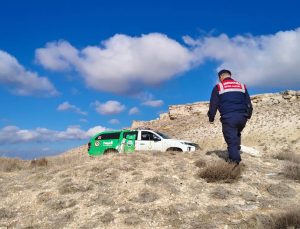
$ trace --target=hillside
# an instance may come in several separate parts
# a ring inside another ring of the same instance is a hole
[[[131,154],[112,154],[94,158],[88,157],[86,146],[73,149],[61,155],[31,162],[14,159],[0,158],[0,228],[187,228],[285,228],[288,223],[300,228],[300,99],[300,92],[289,91],[281,93],[256,95],[252,97],[254,108],[253,118],[249,121],[243,133],[242,144],[259,150],[260,155],[256,157],[242,153],[243,164],[235,174],[222,180],[217,180],[227,172],[222,158],[226,157],[226,146],[222,137],[221,126],[217,118],[214,124],[209,123],[206,116],[207,106],[205,102],[192,104],[171,106],[169,113],[161,115],[159,119],[146,122],[135,121],[133,127],[143,126],[153,128],[177,138],[191,140],[198,143],[201,148],[194,153],[160,152],[138,152]],[[205,178],[204,173],[215,173],[215,178],[210,180]]]

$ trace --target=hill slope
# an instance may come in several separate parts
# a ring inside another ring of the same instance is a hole
[[[164,116],[158,120],[147,122],[134,122],[135,126],[141,124],[167,133],[174,137],[192,140],[200,144],[201,149],[194,153],[141,153],[109,155],[93,158],[87,157],[86,146],[71,150],[61,155],[34,162],[0,158],[0,228],[161,228],[273,228],[284,212],[300,203],[300,151],[300,103],[299,92],[289,92],[282,94],[260,95],[252,98],[255,104],[253,117],[243,132],[243,144],[259,150],[262,155],[255,157],[242,153],[243,165],[237,176],[230,180],[210,182],[200,176],[204,171],[216,165],[217,177],[222,175],[219,170],[226,153],[218,120],[212,125],[208,123],[204,110],[189,108],[189,112],[173,113],[171,118]],[[294,226],[300,215],[299,209],[299,214],[294,221]],[[208,106],[204,102],[199,107]]]

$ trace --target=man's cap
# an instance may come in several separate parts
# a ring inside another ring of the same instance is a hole
[[[229,74],[231,77],[231,72],[229,70],[223,69],[222,70],[218,72],[218,74],[219,78],[222,74]]]

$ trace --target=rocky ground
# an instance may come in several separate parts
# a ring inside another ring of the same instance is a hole
[[[195,153],[153,152],[107,155],[91,159],[87,154],[85,145],[60,155],[33,162],[14,159],[0,158],[0,228],[201,228],[286,228],[288,224],[300,229],[300,114],[300,98],[287,99],[275,95],[265,97],[253,98],[255,105],[254,113],[243,134],[243,144],[261,151],[259,157],[253,157],[245,153],[242,154],[243,164],[237,174],[231,179],[206,179],[202,173],[212,168],[219,177],[224,175],[220,167],[227,155],[219,121],[209,124],[204,114],[191,115],[173,120],[166,119],[148,123],[150,127],[157,129],[174,137],[195,141],[202,147]]]

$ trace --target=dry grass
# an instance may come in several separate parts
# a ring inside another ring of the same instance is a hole
[[[287,178],[295,180],[300,181],[300,155],[290,151],[284,153],[282,152],[280,153],[274,157],[280,160],[285,160],[289,162],[284,167],[284,174]]]
[[[87,187],[86,187],[73,183],[72,180],[68,179],[67,179],[63,181],[58,186],[58,190],[61,195],[69,194],[73,194],[79,192],[84,192],[88,191],[92,189],[92,185]]]
[[[140,192],[138,196],[131,199],[131,201],[139,203],[148,203],[156,201],[156,200],[160,198],[159,197],[157,193],[147,190],[142,190],[144,191]]]
[[[200,159],[194,162],[194,163],[196,167],[201,168],[205,167],[206,166],[206,162],[202,159]]]
[[[78,147],[70,150],[61,155],[50,157],[47,158],[48,162],[51,166],[59,168],[61,167],[68,168],[72,168],[78,165],[82,165],[87,159],[87,145],[83,145],[83,146]],[[97,160],[97,157],[89,157],[90,160]]]
[[[21,160],[17,159],[5,158],[0,158],[0,171],[7,172],[11,172],[20,170],[24,168],[24,164]]]
[[[287,178],[295,180],[300,181],[300,164],[295,164],[291,163],[291,164],[286,165],[284,169],[284,173]]]
[[[224,161],[215,161],[208,165],[202,170],[197,174],[198,178],[202,178],[206,180],[208,182],[220,182],[231,183],[235,181],[237,181],[241,174],[242,170],[242,166],[240,165],[236,166],[235,164],[231,164]]]
[[[48,165],[48,160],[45,158],[39,158],[41,159],[37,159],[31,160],[30,167],[43,167]]]
[[[107,224],[105,223],[109,223],[113,221],[114,221],[115,217],[109,212],[107,212],[100,217],[101,222]]]
[[[280,160],[285,160],[296,163],[300,163],[300,155],[290,151],[286,152],[282,152],[275,156],[275,158],[279,159]]]
[[[274,223],[274,228],[278,229],[287,228],[300,228],[300,207],[296,208],[292,208],[281,214],[279,214],[273,217]]]

